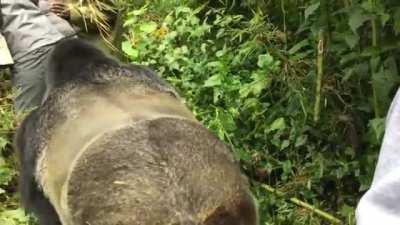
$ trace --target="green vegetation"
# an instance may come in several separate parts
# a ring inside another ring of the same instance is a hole
[[[15,126],[14,120],[15,120],[12,106],[11,86],[6,72],[2,71],[0,74],[0,143],[0,224],[5,225],[23,225],[28,224],[28,220],[23,210],[19,207],[19,203],[15,194],[17,185],[16,178],[15,162],[13,152],[11,148],[11,144]]]
[[[341,220],[340,224],[355,224],[354,210],[358,200],[370,185],[384,129],[384,117],[393,96],[400,82],[398,68],[399,62],[400,4],[399,0],[353,0],[331,1],[324,0],[218,1],[149,1],[120,1],[117,5],[124,22],[121,50],[126,54],[127,61],[148,65],[156,70],[178,90],[197,117],[201,121],[227,143],[231,145],[236,158],[240,161],[244,172],[250,177],[255,195],[258,201],[263,225],[294,224],[329,224]],[[0,224],[27,224],[18,209],[15,197],[15,174],[9,143],[14,126],[10,101],[3,87],[5,81],[1,80],[0,113]]]

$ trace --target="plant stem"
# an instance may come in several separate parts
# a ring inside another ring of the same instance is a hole
[[[342,224],[341,220],[326,212],[316,208],[316,207],[312,205],[300,200],[300,199],[293,197],[286,199],[296,205],[306,209],[319,216],[324,219],[325,219],[334,224]],[[263,185],[260,185],[263,189],[278,196],[279,197],[285,197],[284,193],[276,189],[271,186],[266,184],[261,184]]]
[[[380,111],[377,89],[376,84],[374,81],[374,75],[377,71],[378,69],[376,65],[377,64],[372,63],[373,60],[371,60],[371,75],[372,73],[371,81],[373,93],[374,114],[376,118],[379,118],[381,114]],[[380,56],[376,53],[376,49],[378,48],[378,34],[377,21],[376,16],[372,17],[370,23],[371,21],[372,37],[372,45],[374,49],[374,53],[373,54],[372,59],[375,59]],[[376,1],[374,0],[368,0],[370,7],[374,14],[374,10],[376,6]]]
[[[348,0],[343,0],[344,6],[347,10],[350,6],[350,2],[349,4]]]
[[[324,46],[325,42],[324,37],[324,30],[320,28],[318,40],[319,38],[317,49],[318,53],[317,54],[317,74],[316,85],[316,89],[315,96],[316,94],[314,109],[314,122],[318,122],[320,118],[321,102],[321,93],[322,81],[324,70]]]
[[[371,18],[372,35],[372,45],[373,47],[377,47],[378,45],[378,39],[377,26],[377,22],[375,16]],[[369,4],[371,9],[374,13],[374,11],[376,4],[375,0],[369,0]]]
[[[320,24],[320,29],[318,34],[317,59],[317,69],[316,92],[316,96],[314,108],[314,122],[318,122],[320,118],[321,104],[321,97],[322,93],[321,92],[323,76],[324,73],[325,55],[328,44],[330,41],[329,15],[329,6],[327,0],[320,0],[320,14],[319,18]]]
[[[283,17],[283,31],[285,35],[284,39],[285,45],[285,51],[287,51],[288,47],[287,39],[288,40],[287,34],[288,36],[287,31],[287,29],[286,14],[287,13],[285,7],[285,0],[281,0],[281,10]]]

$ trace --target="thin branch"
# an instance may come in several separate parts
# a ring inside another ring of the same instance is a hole
[[[286,199],[289,201],[298,206],[308,210],[322,218],[334,224],[342,224],[341,220],[326,212],[316,208],[316,207],[297,198],[293,197]],[[269,185],[265,184],[263,184],[259,185],[265,190],[278,196],[279,197],[285,197],[285,194]]]
[[[322,82],[324,71],[324,66],[325,38],[324,39],[325,33],[323,29],[321,29],[319,33],[319,39],[317,49],[318,53],[317,54],[317,72],[316,87],[316,91],[315,96],[316,94],[314,109],[314,122],[318,122],[320,118],[321,104],[321,92]]]

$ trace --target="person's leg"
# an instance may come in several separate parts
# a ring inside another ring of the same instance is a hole
[[[20,112],[36,106],[40,105],[45,89],[45,80],[44,78],[47,65],[47,58],[53,47],[58,41],[66,37],[68,34],[62,31],[63,27],[70,25],[66,22],[60,23],[50,19],[54,18],[55,14],[42,12],[34,3],[29,0],[1,0],[1,7],[3,24],[1,29],[13,56],[15,63],[12,69],[12,81],[17,90],[17,95],[15,101],[15,108],[17,112]]]
[[[67,2],[69,1],[65,0],[39,0],[37,5],[41,12],[45,13],[49,19],[50,23],[56,26],[59,32],[68,37],[73,36],[77,33],[74,28],[73,28],[69,22],[70,16],[70,12],[68,8]]]
[[[56,43],[56,42],[65,37],[57,28],[55,24],[52,24],[47,15],[41,11],[34,3],[29,0],[1,0],[2,14],[3,21],[2,32],[7,42],[13,57],[16,62],[21,61],[21,57],[24,57],[32,51],[44,46]]]
[[[53,48],[53,45],[49,45],[47,46],[43,46],[33,51],[27,56],[26,56],[24,61],[16,64],[12,69],[12,83],[16,90],[16,96],[14,100],[14,107],[17,112],[22,112],[31,109],[40,105],[42,101],[46,88],[45,81],[46,72],[48,63],[48,59]]]

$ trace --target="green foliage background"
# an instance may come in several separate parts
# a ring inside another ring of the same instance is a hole
[[[341,224],[355,224],[354,211],[358,200],[370,185],[384,129],[384,118],[392,98],[400,82],[398,68],[399,62],[400,2],[396,0],[350,0],[330,1],[326,0],[210,1],[121,1],[115,1],[123,18],[123,42],[119,45],[126,56],[126,61],[148,65],[176,87],[196,116],[201,121],[227,143],[231,145],[235,156],[250,179],[259,205],[262,224],[329,224],[334,221],[320,216],[314,211],[293,203],[292,198],[296,198],[328,213],[341,220]],[[1,96],[0,171],[0,224],[26,224],[15,202],[15,173],[8,146],[13,127],[12,111],[6,93]]]

